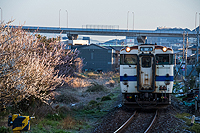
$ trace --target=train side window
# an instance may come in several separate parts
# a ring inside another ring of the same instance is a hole
[[[125,55],[120,55],[120,64],[123,65],[136,65],[137,63],[137,55],[129,54]]]
[[[157,54],[156,57],[156,64],[159,65],[166,65],[173,64],[173,55],[171,54]]]
[[[143,57],[142,58],[142,67],[151,67],[151,57],[145,56]]]

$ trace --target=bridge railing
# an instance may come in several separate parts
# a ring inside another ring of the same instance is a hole
[[[82,28],[91,29],[119,29],[119,25],[82,25]]]

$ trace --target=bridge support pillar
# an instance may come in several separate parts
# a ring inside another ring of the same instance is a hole
[[[147,38],[146,36],[141,36],[137,37],[138,44],[139,43],[140,43],[144,44]]]
[[[67,34],[69,40],[77,40],[78,36],[78,34]]]

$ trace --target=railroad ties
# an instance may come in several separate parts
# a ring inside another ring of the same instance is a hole
[[[123,133],[134,132],[141,132],[148,133],[150,130],[152,126],[155,122],[156,118],[158,114],[158,110],[157,110],[153,112],[148,113],[150,112],[142,112],[137,111],[137,112],[135,111],[131,117],[121,126],[115,131],[113,132],[115,133],[119,133],[123,131]],[[142,130],[147,129],[144,131]]]

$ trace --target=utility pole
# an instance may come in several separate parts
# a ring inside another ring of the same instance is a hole
[[[183,33],[183,59],[181,64],[183,64],[185,60],[185,55],[184,57],[185,53],[185,30]],[[184,79],[185,74],[183,70],[183,75],[182,76],[184,81],[185,77]]]
[[[187,76],[187,56],[188,44],[188,32],[187,32],[186,45],[185,58],[185,79]]]
[[[199,47],[199,39],[200,25],[200,12],[199,14],[199,29],[197,35],[197,50]],[[199,102],[200,100],[200,83],[199,85]],[[197,64],[198,62],[198,56],[199,54],[197,52]],[[199,75],[199,80],[200,78],[200,73]],[[198,67],[198,64],[197,65]]]
[[[2,8],[0,6],[1,12],[1,25],[3,23],[2,12]]]
[[[196,54],[197,58],[196,56],[197,59],[197,60],[196,60],[198,64],[198,60],[199,60],[198,58],[199,52],[198,54],[199,42],[199,31],[197,31],[197,42],[196,49],[197,47]]]
[[[197,63],[197,67],[198,65],[199,57],[198,59],[199,53],[198,51],[199,47],[199,39],[200,25],[200,12],[199,15],[199,30],[197,30],[197,47],[196,45],[197,49],[196,51],[197,61],[196,59]]]

